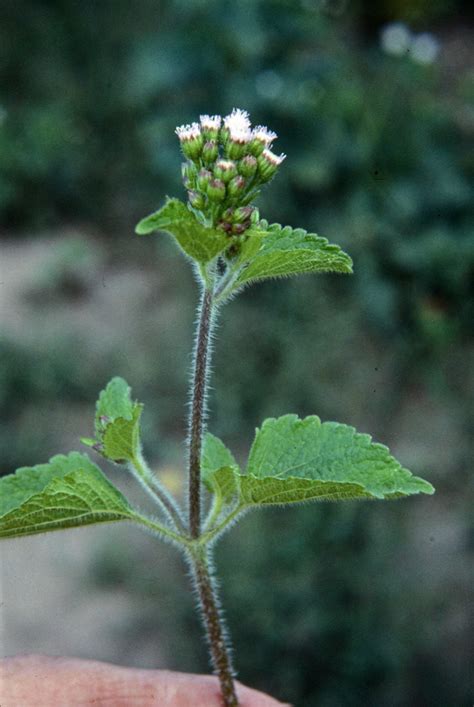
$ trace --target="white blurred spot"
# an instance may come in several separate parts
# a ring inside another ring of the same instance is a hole
[[[410,49],[412,59],[418,63],[425,65],[433,64],[439,52],[440,47],[437,39],[431,34],[427,33],[423,33],[413,38]]]
[[[412,36],[410,31],[406,25],[400,22],[392,23],[384,27],[381,32],[380,41],[382,49],[388,54],[395,56],[401,56],[406,54],[411,48]]]

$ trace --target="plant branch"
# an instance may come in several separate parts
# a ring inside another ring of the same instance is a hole
[[[208,289],[204,289],[200,310],[194,361],[194,371],[189,429],[189,527],[191,538],[199,537],[201,529],[201,461],[202,439],[206,412],[207,378],[209,362],[209,348],[213,316],[213,293]]]
[[[189,539],[185,536],[176,533],[152,519],[135,511],[132,520],[136,523],[160,535],[164,539],[168,539],[172,541],[182,549],[189,547]]]
[[[137,479],[143,487],[160,506],[177,531],[182,534],[186,534],[187,530],[182,519],[179,508],[175,500],[154,476],[144,460],[136,457],[130,466],[132,473]]]
[[[197,546],[190,553],[195,582],[207,637],[211,653],[213,666],[219,680],[224,704],[225,707],[239,707],[234,682],[234,676],[229,649],[226,642],[226,632],[219,604],[215,583],[211,571],[211,559],[209,551],[204,548]]]
[[[230,524],[236,519],[238,515],[246,510],[246,505],[239,505],[233,509],[216,527],[212,528],[210,523],[208,524],[209,530],[203,534],[200,538],[204,544],[208,544],[212,540],[221,534],[229,524]]]

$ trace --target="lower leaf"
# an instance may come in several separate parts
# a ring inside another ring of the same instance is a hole
[[[112,485],[96,465],[91,462],[87,456],[73,451],[68,455],[58,455],[52,458],[49,463],[19,469],[16,473],[0,479],[0,537],[14,537],[79,526],[95,523],[134,519],[135,513],[122,493]]]

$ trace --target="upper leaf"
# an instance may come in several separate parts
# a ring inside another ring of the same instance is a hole
[[[140,453],[140,421],[143,405],[132,401],[130,388],[124,379],[115,376],[100,394],[96,407],[95,426],[97,440],[81,439],[86,445],[92,446],[105,457],[118,463],[136,460]]]
[[[34,534],[42,532],[94,523],[116,521],[134,518],[134,512],[126,499],[106,478],[97,466],[92,463],[86,455],[75,452],[66,455],[58,455],[52,458],[49,463],[19,469],[16,473],[0,479],[0,537],[11,537]]]
[[[155,231],[165,231],[172,234],[185,254],[202,264],[209,262],[225,249],[229,244],[229,238],[224,232],[209,228],[200,223],[184,203],[174,198],[167,200],[164,206],[158,211],[146,217],[139,222],[135,230],[137,234],[142,235],[151,233]]]
[[[299,228],[294,229],[289,226],[282,227],[278,224],[268,225],[267,221],[261,221],[259,227],[252,227],[249,237],[242,250],[240,260],[244,265],[235,283],[235,287],[254,281],[269,278],[316,272],[329,272],[352,273],[352,260],[339,246],[328,243],[327,239],[323,238]]]
[[[350,426],[332,422],[322,423],[315,415],[302,420],[295,415],[287,415],[277,419],[267,419],[257,433],[250,452],[246,473],[242,474],[236,467],[225,466],[212,472],[212,482],[208,472],[208,486],[229,488],[228,496],[238,497],[241,506],[295,503],[310,500],[348,500],[361,498],[386,499],[401,497],[419,493],[433,494],[434,490],[430,484],[402,467],[385,446],[372,442],[370,436],[358,433]]]
[[[433,493],[435,489],[430,484],[402,467],[385,446],[372,441],[369,435],[357,433],[355,429],[349,426],[333,422],[322,423],[316,415],[301,420],[295,415],[287,415],[277,419],[268,419],[257,432],[248,460],[245,488],[249,501],[260,503],[281,503],[282,495],[286,502],[310,499],[332,499],[366,497],[379,499],[400,497],[418,493]],[[287,495],[290,490],[292,498]]]

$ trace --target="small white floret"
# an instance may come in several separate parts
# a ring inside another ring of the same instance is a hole
[[[247,144],[252,138],[252,132],[250,128],[244,129],[236,128],[232,125],[229,129],[229,137],[232,142],[243,144]]]
[[[200,120],[203,131],[210,131],[219,130],[221,125],[222,119],[220,115],[209,116],[208,114],[200,116]]]
[[[257,140],[262,143],[268,148],[274,140],[277,139],[277,134],[270,130],[264,126],[256,126],[252,132],[252,138]]]
[[[270,150],[265,148],[262,153],[262,157],[268,161],[271,164],[277,167],[281,164],[286,157],[286,153],[282,153],[279,155],[277,155]]]
[[[250,129],[250,121],[248,112],[243,110],[234,108],[230,114],[224,118],[224,123],[225,127],[229,129],[230,132],[235,131],[246,131]]]
[[[184,125],[177,127],[175,130],[176,133],[181,142],[184,142],[190,140],[195,139],[199,137],[201,133],[201,126],[196,122],[191,123],[193,124]]]

